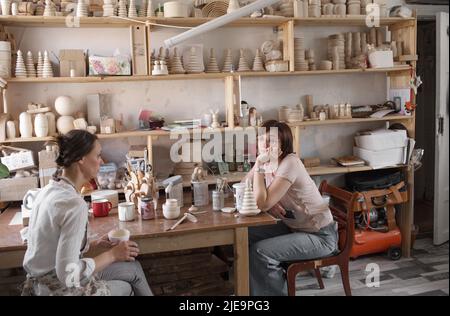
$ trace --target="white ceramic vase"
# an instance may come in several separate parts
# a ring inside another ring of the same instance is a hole
[[[27,138],[32,137],[33,130],[32,119],[31,114],[30,114],[26,112],[22,112],[19,117],[19,126],[20,134],[22,138]]]
[[[74,119],[72,116],[62,116],[58,118],[56,126],[57,126],[57,130],[62,134],[65,134],[69,132],[74,129],[74,123],[73,125]]]
[[[2,15],[10,15],[11,9],[11,0],[1,0],[0,2],[2,11]]]
[[[36,137],[44,137],[48,136],[48,122],[47,118],[45,114],[40,113],[35,116],[34,124],[35,132]]]
[[[8,139],[13,139],[17,137],[16,132],[16,125],[14,121],[8,121],[6,125],[6,134]]]

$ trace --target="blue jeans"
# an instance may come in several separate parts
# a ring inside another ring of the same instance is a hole
[[[323,228],[316,233],[297,232],[293,232],[281,221],[274,225],[254,227],[249,227],[250,294],[256,296],[276,296],[287,295],[287,285],[285,272],[281,265],[282,262],[301,260],[306,260],[326,257],[332,255],[338,248],[338,244],[337,224],[333,223]]]

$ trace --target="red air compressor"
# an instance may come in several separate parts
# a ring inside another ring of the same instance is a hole
[[[359,211],[355,213],[355,228],[354,243],[350,255],[351,258],[356,258],[360,256],[374,253],[387,252],[392,261],[400,259],[402,254],[401,249],[402,238],[401,233],[396,223],[395,214],[396,210],[395,207],[407,201],[407,192],[405,182],[401,181],[395,184],[401,177],[400,172],[393,175],[389,175],[387,179],[385,178],[386,174],[381,177],[383,183],[380,185],[380,178],[375,175],[370,175],[370,184],[374,187],[384,187],[380,189],[373,189],[365,191],[359,190],[361,197],[358,204]],[[356,175],[347,182],[347,186],[350,183],[360,188],[368,189],[360,183],[364,183],[365,175],[360,178]],[[350,185],[350,189],[354,191],[355,187]]]

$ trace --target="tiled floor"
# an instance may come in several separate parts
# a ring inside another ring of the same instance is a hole
[[[371,256],[362,257],[350,262],[350,280],[353,296],[408,296],[412,295],[449,296],[449,247],[448,242],[439,246],[434,246],[431,239],[420,239],[415,242],[414,250],[411,258],[407,259],[403,258],[397,261],[393,261],[383,254]],[[324,279],[325,289],[319,290],[316,279],[308,275],[302,275],[297,278],[297,295],[301,296],[314,295],[321,296],[344,295],[339,268],[333,279]],[[367,287],[366,280],[370,272],[365,271],[368,264],[375,263],[380,267],[380,282],[379,287]]]

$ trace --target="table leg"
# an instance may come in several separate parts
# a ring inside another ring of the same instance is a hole
[[[234,249],[234,273],[235,291],[235,295],[240,296],[249,296],[249,261],[248,238],[248,227],[242,227],[240,228],[235,228]]]

